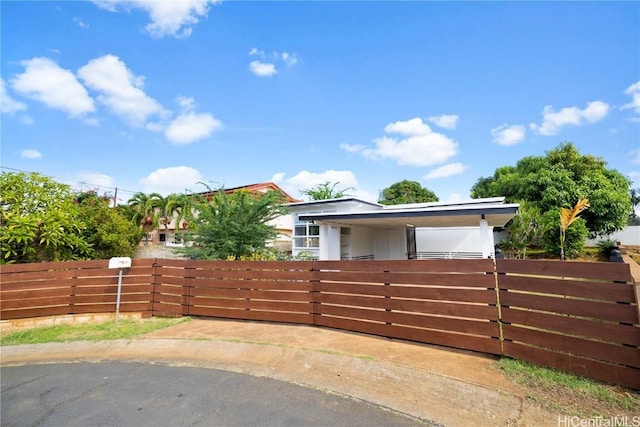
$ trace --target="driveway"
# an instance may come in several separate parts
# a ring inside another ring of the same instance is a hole
[[[122,361],[205,368],[247,374],[257,377],[273,379],[345,396],[387,408],[429,423],[450,426],[557,425],[557,416],[528,405],[519,388],[511,383],[496,367],[494,358],[481,354],[359,334],[307,326],[209,319],[197,319],[151,333],[139,339],[96,342],[57,343],[3,347],[1,357],[2,367],[63,362],[103,362]]]
[[[83,363],[8,367],[2,368],[2,384],[1,417],[3,426],[264,426],[419,426],[421,422],[368,403],[277,380],[212,369],[168,366],[137,363],[106,362],[97,364]]]

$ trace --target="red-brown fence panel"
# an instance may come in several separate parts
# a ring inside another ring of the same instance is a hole
[[[115,313],[117,293],[118,270],[108,269],[108,260],[84,261],[6,265],[0,269],[0,319],[11,319],[85,313]],[[144,315],[151,315],[151,302],[149,296],[151,289],[151,272],[152,260],[133,260],[132,267],[123,270],[120,312],[140,312]]]
[[[496,286],[492,260],[409,260],[401,261],[314,261],[313,285],[315,293],[315,324],[323,326],[464,349],[500,354],[498,314],[496,303]]]
[[[187,298],[184,314],[203,316],[209,316],[251,320],[258,320],[308,324],[313,324],[313,314],[311,278],[311,262],[297,261],[192,261],[188,273],[187,289],[184,293]]]
[[[504,341],[504,355],[585,376],[634,388],[640,388],[640,331],[638,313],[629,266],[621,263],[607,263],[509,260],[499,259],[496,264],[497,268]]]

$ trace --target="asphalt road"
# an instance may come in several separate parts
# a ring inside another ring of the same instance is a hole
[[[425,423],[365,402],[273,379],[213,369],[169,366],[157,364],[107,362],[34,365],[1,368],[1,405],[0,420],[2,426],[247,426],[417,426]]]

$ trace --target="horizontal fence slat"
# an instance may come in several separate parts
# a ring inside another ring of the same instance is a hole
[[[316,313],[323,316],[327,315],[336,316],[358,320],[369,320],[420,328],[433,329],[488,336],[499,338],[499,330],[498,323],[494,322],[422,315],[405,313],[391,312],[352,307],[335,306],[322,304],[316,309]]]
[[[528,260],[496,259],[496,268],[498,273],[529,274],[529,275],[548,276],[573,278],[596,279],[613,282],[615,281],[632,283],[633,279],[631,275],[629,265],[621,263],[585,262],[542,260]]]
[[[380,272],[384,271],[405,272],[441,272],[464,273],[494,272],[493,260],[487,259],[478,260],[470,259],[464,260],[369,260],[347,261],[313,261],[313,270],[363,271],[371,272],[376,271]]]
[[[328,316],[320,316],[315,318],[317,326],[324,326],[338,329],[370,334],[419,342],[440,345],[462,349],[479,351],[494,354],[500,354],[500,342],[497,338],[493,339],[480,337],[469,335],[463,335],[423,329],[418,329],[381,323],[367,322]]]
[[[534,347],[527,346],[522,344],[504,341],[504,355],[529,362],[586,377],[635,389],[640,389],[640,370],[574,356],[568,355]]]
[[[632,285],[615,283],[577,281],[567,280],[557,280],[545,278],[537,278],[518,276],[507,276],[500,276],[500,288],[506,290],[518,290],[531,292],[564,295],[576,298],[586,298],[617,302],[636,302]]]
[[[521,310],[503,307],[502,310],[502,322],[524,325],[548,330],[571,335],[577,335],[593,339],[613,342],[631,345],[640,346],[640,328],[631,325],[590,320],[572,317],[560,314],[555,314],[541,313],[528,310]]]
[[[213,307],[190,307],[189,315],[204,316],[236,319],[249,320],[258,320],[276,322],[292,323],[309,324],[313,324],[313,315],[306,313],[276,312],[253,310],[245,310],[229,309]]]
[[[636,347],[627,347],[620,345],[615,345],[608,343],[589,340],[537,330],[509,325],[503,325],[504,340],[515,341],[530,345],[564,353],[569,353],[574,355],[621,365],[632,366],[640,369],[640,350]]]
[[[44,317],[58,315],[69,314],[69,305],[64,305],[60,306],[44,307],[34,308],[32,307],[13,310],[3,310],[0,314],[0,320],[6,320],[30,318]]]
[[[463,317],[493,320],[498,321],[498,316],[497,308],[494,306],[474,304],[466,304],[442,302],[438,301],[411,300],[392,298],[347,295],[322,293],[317,295],[315,301],[319,303],[363,307],[379,308],[399,311],[445,315],[453,317]]]
[[[200,289],[212,288],[253,289],[278,290],[309,291],[313,290],[310,282],[306,281],[284,281],[280,282],[268,280],[260,281],[227,280],[213,279],[205,279],[196,278],[191,279],[190,286]]]
[[[359,283],[401,284],[416,285],[447,286],[472,287],[481,287],[486,288],[495,286],[495,279],[493,274],[453,274],[437,273],[429,274],[425,272],[420,273],[416,272],[398,273],[392,272],[367,272],[317,271],[314,276],[314,280]]]
[[[430,287],[421,287],[373,285],[362,285],[338,283],[330,283],[320,282],[314,286],[319,292],[325,293],[397,297],[413,298],[448,301],[482,303],[495,303],[496,299],[495,294],[495,290],[473,288],[467,289],[436,288]]]
[[[26,300],[14,300],[2,301],[2,311],[6,310],[15,309],[19,309],[25,307],[42,307],[47,306],[66,305],[70,304],[71,298],[68,294],[65,296],[60,296],[45,298],[33,298]]]
[[[638,323],[638,316],[636,306],[632,305],[607,303],[595,301],[579,300],[575,300],[563,298],[511,292],[501,291],[500,292],[500,301],[502,305],[527,308],[536,310],[560,313],[597,319],[623,322],[628,323]]]

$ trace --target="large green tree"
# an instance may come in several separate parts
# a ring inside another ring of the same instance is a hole
[[[229,194],[221,190],[212,195],[211,200],[200,202],[196,207],[198,214],[189,223],[188,229],[184,234],[184,241],[193,242],[182,251],[195,259],[239,259],[243,257],[250,257],[256,253],[264,250],[269,241],[273,240],[278,234],[277,230],[269,222],[286,213],[282,205],[283,201],[281,193],[271,191],[264,194],[256,194],[246,191],[239,191]]]
[[[621,229],[627,224],[631,202],[629,191],[630,181],[618,171],[609,168],[603,159],[589,155],[581,155],[572,143],[563,143],[543,156],[532,156],[526,157],[517,162],[516,166],[506,166],[497,168],[493,176],[480,178],[472,188],[470,195],[474,198],[504,196],[508,202],[528,201],[543,213],[556,209],[573,207],[579,199],[588,199],[591,207],[581,215],[591,236],[605,235]]]
[[[90,246],[90,256],[94,259],[106,259],[118,256],[125,256],[132,257],[135,249],[141,239],[143,232],[140,228],[127,219],[120,210],[110,207],[110,198],[98,196],[95,192],[85,192],[77,196],[78,207],[84,226],[81,236]]]
[[[379,203],[387,205],[392,205],[412,203],[434,202],[439,200],[435,193],[426,188],[422,187],[420,183],[415,181],[404,180],[393,184],[389,187],[384,189],[380,194]]]
[[[85,259],[91,256],[91,247],[82,237],[85,227],[76,199],[69,186],[56,182],[51,179],[36,173],[11,173],[3,172],[0,176],[0,212],[2,220],[2,233],[0,234],[1,262],[14,262],[19,263]]]

